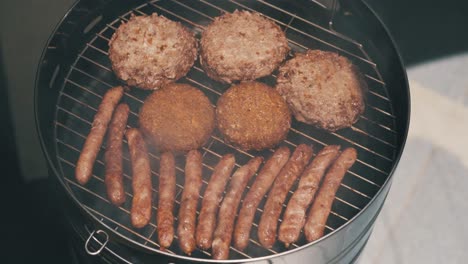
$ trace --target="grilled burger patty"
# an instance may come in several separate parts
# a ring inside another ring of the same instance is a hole
[[[287,105],[283,98],[279,95],[277,91],[263,83],[255,82],[243,82],[230,88],[219,98],[216,111],[217,125],[219,130],[227,141],[245,150],[253,149],[260,150],[272,147],[276,145],[287,136],[291,123],[291,115]]]
[[[189,70],[193,64],[197,56],[197,42],[193,34],[178,22],[172,21],[155,13],[149,16],[132,16],[128,22],[121,24],[113,35],[109,43],[109,56],[115,74],[130,85],[139,87],[143,89],[156,89],[166,84],[177,80],[185,75]]]
[[[305,54],[299,53],[293,58],[280,67],[278,76],[276,89],[288,103],[296,119],[302,122],[314,125],[319,128],[331,131],[335,131],[342,128],[351,126],[365,110],[364,94],[367,90],[367,86],[362,75],[357,68],[346,58],[335,53],[317,50],[309,50]]]
[[[215,112],[208,98],[199,90],[187,84],[172,83],[154,92],[146,98],[139,115],[139,120],[140,126],[145,135],[162,151],[171,151],[184,152],[192,149],[196,149],[203,145],[209,138],[214,128],[215,118]]]
[[[209,25],[203,33],[201,39],[201,48],[200,61],[208,76],[216,80],[228,83],[238,80],[253,80],[271,74],[279,65],[283,61],[289,50],[286,38],[280,27],[273,22],[258,14],[246,11],[236,11],[216,18],[213,23]]]

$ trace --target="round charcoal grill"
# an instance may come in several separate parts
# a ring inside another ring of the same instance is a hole
[[[148,15],[155,12],[175,21],[180,21],[198,36],[215,17],[237,9],[258,12],[277,23],[286,33],[292,52],[303,52],[310,48],[336,52],[348,58],[361,69],[369,87],[365,112],[354,126],[331,133],[318,130],[308,125],[294,121],[287,138],[281,144],[293,150],[300,142],[312,145],[316,154],[323,146],[334,144],[357,148],[358,160],[346,174],[336,196],[326,226],[325,236],[319,240],[308,244],[303,237],[288,249],[278,242],[270,249],[263,248],[257,240],[257,228],[265,199],[257,210],[248,247],[243,252],[231,247],[229,262],[275,260],[300,262],[312,257],[319,263],[347,260],[351,261],[362,248],[389,189],[392,174],[403,149],[409,121],[409,96],[406,75],[393,43],[378,19],[361,1],[277,1],[269,0],[247,1],[236,0],[228,1],[205,0],[197,1],[169,0],[151,1],[80,1],[70,10],[51,38],[41,60],[36,87],[36,117],[42,144],[51,169],[74,203],[70,205],[81,209],[81,215],[92,222],[99,234],[106,233],[109,240],[134,248],[141,252],[168,256],[178,261],[211,261],[210,251],[196,250],[188,257],[179,249],[177,237],[169,249],[161,252],[157,239],[155,220],[159,163],[159,152],[150,149],[153,180],[153,206],[151,223],[141,229],[132,228],[130,221],[130,211],[132,196],[130,163],[126,140],[124,140],[124,182],[127,200],[120,208],[112,205],[107,198],[104,180],[104,143],[95,164],[92,179],[83,187],[74,178],[75,165],[103,95],[110,87],[122,85],[112,71],[107,51],[109,40],[119,25],[134,15]],[[247,162],[251,157],[261,155],[267,158],[273,150],[258,152],[244,152],[224,142],[219,133],[215,132],[201,150],[203,154],[203,185],[201,190],[200,203],[213,169],[223,154],[235,153],[237,168]],[[179,81],[197,87],[206,94],[214,105],[219,97],[229,86],[209,79],[197,61],[188,74]],[[126,92],[122,100],[130,106],[129,127],[138,127],[138,111],[149,92],[133,88]],[[184,184],[184,156],[176,158],[177,190],[175,212],[176,217]],[[259,80],[270,85],[275,86],[276,73]],[[285,202],[291,197],[291,190]]]

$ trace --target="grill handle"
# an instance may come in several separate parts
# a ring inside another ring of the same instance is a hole
[[[106,245],[109,241],[109,237],[107,233],[105,231],[101,230],[94,230],[90,235],[86,241],[85,244],[85,251],[90,255],[94,256],[100,254],[102,251],[106,246]],[[92,239],[97,242],[96,243],[100,245],[100,246],[97,250],[93,251],[90,247],[91,238]],[[105,241],[101,242],[95,234],[100,235],[98,234],[103,234],[105,238]]]

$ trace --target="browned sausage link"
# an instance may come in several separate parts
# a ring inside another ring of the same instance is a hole
[[[141,134],[138,129],[132,128],[127,130],[126,135],[128,142],[132,167],[132,181],[133,197],[131,211],[131,222],[134,227],[141,228],[148,224],[151,216],[152,198],[152,185],[150,164],[146,145]]]
[[[307,241],[313,241],[323,236],[326,222],[331,209],[334,198],[337,191],[346,172],[354,163],[357,157],[357,151],[353,148],[348,148],[343,151],[330,168],[326,174],[324,180],[310,211],[304,227],[304,231]]]
[[[112,117],[113,111],[123,95],[123,89],[121,86],[112,88],[106,92],[95,116],[92,125],[91,130],[87,137],[76,166],[75,175],[78,182],[83,185],[86,184],[91,177],[95,160],[101,146],[109,123]]]
[[[176,188],[175,163],[174,155],[170,152],[166,152],[161,155],[160,160],[159,190],[159,196],[157,216],[157,222],[158,238],[161,248],[168,248],[172,243],[174,235],[174,216],[173,212]]]
[[[105,156],[105,183],[108,197],[113,204],[120,205],[125,201],[125,195],[123,183],[122,154],[122,145],[124,133],[127,122],[129,111],[129,106],[123,103],[117,106],[108,130],[108,135]]]
[[[292,243],[294,243],[298,239],[306,218],[306,211],[309,207],[318,188],[325,171],[334,160],[335,160],[339,153],[340,146],[335,145],[331,145],[323,148],[317,155],[304,171],[301,176],[298,186],[290,200],[286,208],[278,233],[278,239],[284,243],[287,248]]]
[[[290,149],[284,146],[277,149],[267,161],[257,176],[252,186],[246,196],[243,202],[236,225],[234,235],[234,246],[240,250],[244,250],[248,243],[250,235],[250,232],[257,207],[266,193],[269,189],[278,174],[288,160],[290,155]]]
[[[288,161],[281,170],[274,183],[271,190],[268,195],[268,198],[264,207],[260,222],[258,226],[258,235],[260,243],[267,248],[271,248],[276,239],[278,220],[280,216],[283,206],[282,206],[287,194],[292,186],[294,182],[304,169],[308,163],[313,153],[312,148],[303,144],[299,144]]]
[[[215,259],[227,259],[229,256],[229,250],[231,242],[236,212],[237,212],[242,194],[247,185],[248,182],[258,169],[263,160],[260,156],[252,159],[245,165],[239,168],[233,175],[228,188],[226,195],[223,200],[218,215],[218,222],[214,234],[212,246],[212,257]]]
[[[196,239],[198,247],[206,250],[210,248],[212,243],[213,235],[216,223],[216,216],[219,204],[222,198],[222,195],[235,163],[235,157],[231,154],[227,154],[221,158],[221,159],[214,169],[214,170],[203,197],[202,206],[198,220],[196,235]]]
[[[199,191],[202,183],[202,156],[200,152],[196,150],[192,150],[188,152],[186,160],[184,189],[182,195],[179,212],[177,234],[178,232],[179,245],[183,252],[190,255],[196,246],[195,236],[196,222],[196,213],[199,195]]]

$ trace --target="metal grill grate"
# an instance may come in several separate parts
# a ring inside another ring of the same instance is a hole
[[[355,147],[358,152],[358,161],[347,173],[337,193],[326,228],[326,233],[330,233],[344,224],[366,206],[385,181],[393,165],[396,144],[395,119],[385,85],[375,63],[372,62],[361,44],[321,25],[321,21],[311,21],[297,15],[286,7],[275,6],[272,1],[210,1],[206,0],[196,1],[163,0],[149,2],[122,15],[94,35],[78,55],[65,80],[56,109],[56,121],[55,125],[56,145],[61,172],[69,189],[87,209],[105,224],[137,245],[155,252],[160,252],[157,238],[155,220],[157,189],[153,188],[153,212],[151,224],[138,230],[131,227],[129,211],[132,197],[130,163],[126,141],[124,139],[124,179],[127,201],[120,207],[113,206],[106,197],[104,179],[103,146],[96,162],[93,177],[85,187],[77,184],[74,178],[74,168],[86,136],[89,132],[94,115],[105,91],[110,87],[122,84],[112,72],[107,52],[109,39],[122,21],[127,21],[131,14],[144,15],[156,12],[176,21],[181,22],[199,35],[215,16],[238,9],[245,9],[262,13],[280,25],[286,33],[290,45],[295,52],[302,52],[309,48],[316,48],[334,51],[346,56],[359,66],[366,78],[369,88],[366,111],[352,128],[342,130],[332,133],[316,130],[304,124],[294,122],[287,139],[282,144],[294,149],[300,143],[313,144],[315,153],[325,145],[336,144]],[[233,152],[236,156],[236,168],[245,163],[252,157],[258,155],[268,156],[272,150],[260,152],[244,152],[228,144],[215,132],[202,150],[203,156],[203,186],[201,192],[203,194],[213,169],[222,155]],[[201,89],[214,104],[217,99],[228,86],[207,78],[197,61],[186,77],[179,80]],[[230,259],[255,258],[289,250],[277,242],[272,249],[265,249],[257,241],[257,224],[262,212],[264,200],[257,211],[249,245],[245,251],[241,252],[231,247]],[[123,100],[130,106],[131,111],[127,127],[137,127],[138,113],[144,99],[150,92],[137,89],[125,93]],[[180,195],[183,189],[184,157],[178,157],[176,161],[177,167],[177,180],[176,213],[180,204]],[[157,151],[150,150],[154,186],[158,185],[159,157]],[[211,259],[210,251],[197,250],[191,254],[193,258]],[[306,12],[323,13],[328,11],[309,1]],[[177,235],[173,245],[166,252],[176,255],[183,255],[177,244]],[[273,86],[276,76],[272,75],[261,80]],[[293,249],[303,245],[307,242],[303,239],[292,245]]]

